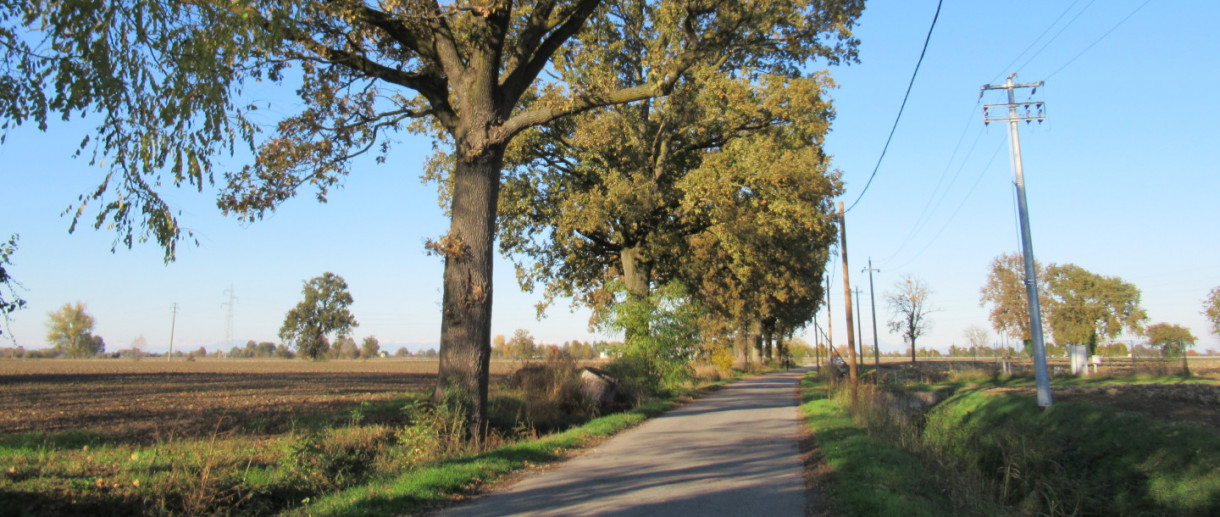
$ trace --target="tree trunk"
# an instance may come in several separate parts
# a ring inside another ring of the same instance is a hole
[[[911,357],[911,362],[914,363],[916,362],[916,347],[915,340],[911,338],[911,347],[910,351]]]
[[[646,260],[643,255],[642,246],[638,244],[631,247],[625,248],[620,251],[620,267],[622,271],[622,279],[627,292],[627,303],[649,303],[651,272]],[[635,335],[648,336],[650,331],[648,321],[644,321],[637,325],[628,325],[624,331],[624,341],[630,343]]]
[[[486,435],[491,312],[492,308],[492,276],[496,213],[505,145],[491,145],[475,156],[457,161],[453,172],[452,211],[450,232],[435,246],[445,257],[442,323],[438,379],[434,399],[439,402],[457,403],[467,415],[469,436],[478,440]]]

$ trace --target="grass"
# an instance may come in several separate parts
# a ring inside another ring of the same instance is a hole
[[[1040,410],[1030,390],[1034,381],[966,369],[930,379],[921,375],[887,379],[886,390],[949,391],[956,393],[920,418],[903,419],[872,386],[862,385],[857,409],[851,412],[846,388],[833,389],[823,379],[807,378],[803,386],[803,414],[817,441],[829,475],[824,483],[832,510],[847,515],[1220,515],[1220,454],[1220,436],[1214,428],[1162,420],[1085,401],[1058,402],[1048,410]],[[1146,376],[1130,378],[1055,379],[1056,386],[1103,386],[1119,384],[1175,384],[1215,383],[1207,380]]]

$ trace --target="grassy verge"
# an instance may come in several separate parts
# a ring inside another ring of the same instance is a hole
[[[857,408],[851,412],[846,388],[834,389],[820,379],[807,378],[804,387],[804,416],[819,446],[828,474],[823,483],[832,511],[851,515],[1220,515],[1220,442],[1220,436],[1214,428],[1167,421],[1085,401],[1058,402],[1048,410],[1039,409],[1029,389],[1033,380],[984,375],[966,371],[934,382],[888,383],[881,392],[862,384]],[[913,392],[951,391],[956,393],[924,414],[897,411],[908,399],[885,394],[894,390]],[[1181,377],[1125,379],[1056,380],[1057,387],[1140,383],[1177,384]]]
[[[891,433],[878,433],[849,412],[850,399],[833,390],[828,382],[811,374],[802,381],[802,413],[805,423],[813,434],[816,447],[823,463],[820,496],[825,498],[829,510],[835,515],[901,516],[998,515],[1004,512],[984,503],[978,508],[979,501],[956,501],[947,495],[946,486],[952,474],[904,445],[912,437]]]

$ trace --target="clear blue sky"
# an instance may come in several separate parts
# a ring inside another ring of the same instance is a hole
[[[1220,98],[1207,92],[1220,78],[1213,61],[1220,53],[1220,5],[1201,1],[946,1],[895,137],[871,187],[847,218],[852,285],[868,288],[861,271],[872,256],[879,299],[903,274],[916,274],[933,287],[934,328],[920,344],[945,349],[972,323],[991,329],[977,298],[992,257],[1019,249],[1005,127],[982,125],[978,88],[1017,71],[1019,82],[1047,81],[1036,97],[1047,102],[1049,121],[1021,128],[1035,252],[1042,263],[1074,263],[1098,274],[1117,275],[1141,288],[1150,319],[1189,326],[1205,348],[1220,346],[1200,314],[1202,297],[1220,282],[1220,249],[1214,226],[1220,219],[1220,172],[1212,155],[1220,138],[1214,118],[1220,111]],[[164,350],[170,337],[170,305],[179,303],[175,347],[213,349],[225,339],[225,289],[235,289],[234,341],[275,340],[285,312],[300,299],[302,281],[330,270],[347,278],[355,300],[356,336],[376,335],[387,348],[435,346],[439,335],[441,261],[424,253],[423,239],[441,235],[447,227],[433,187],[418,180],[430,141],[405,133],[386,165],[363,162],[324,206],[308,195],[289,201],[271,218],[246,227],[218,214],[211,192],[171,191],[169,196],[201,243],[181,246],[178,261],[165,266],[154,243],[110,253],[112,233],[84,228],[69,236],[63,208],[101,180],[104,170],[69,156],[90,125],[86,124],[53,124],[45,134],[29,127],[10,132],[0,152],[0,233],[22,235],[12,272],[22,284],[29,307],[13,316],[12,333],[26,348],[44,346],[47,313],[70,301],[85,301],[111,351],[125,347],[142,334],[154,350]],[[861,64],[834,68],[837,117],[827,147],[847,182],[847,205],[860,193],[881,152],[935,10],[935,0],[869,2],[858,30]],[[496,265],[493,335],[524,327],[544,342],[604,338],[587,332],[587,311],[572,312],[560,301],[541,322],[533,317],[538,296],[520,292],[510,264],[502,258]],[[843,341],[842,267],[836,260],[832,301],[836,342]],[[888,312],[879,304],[882,350],[898,349],[902,340],[884,330]]]

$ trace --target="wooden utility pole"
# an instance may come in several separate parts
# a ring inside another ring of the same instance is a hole
[[[828,275],[827,280],[826,296],[827,306],[827,331],[826,335],[828,351],[828,363],[833,367],[833,361],[830,360],[833,355],[834,346],[833,343],[833,334],[831,308],[830,301],[831,303],[831,280]]]
[[[849,345],[851,396],[853,409],[857,400],[857,391],[858,375],[856,351],[853,345],[854,341],[853,330],[852,294],[849,279],[849,271],[843,202],[839,201],[838,206],[839,210],[840,242],[844,276],[843,281],[844,286],[847,340]]]

